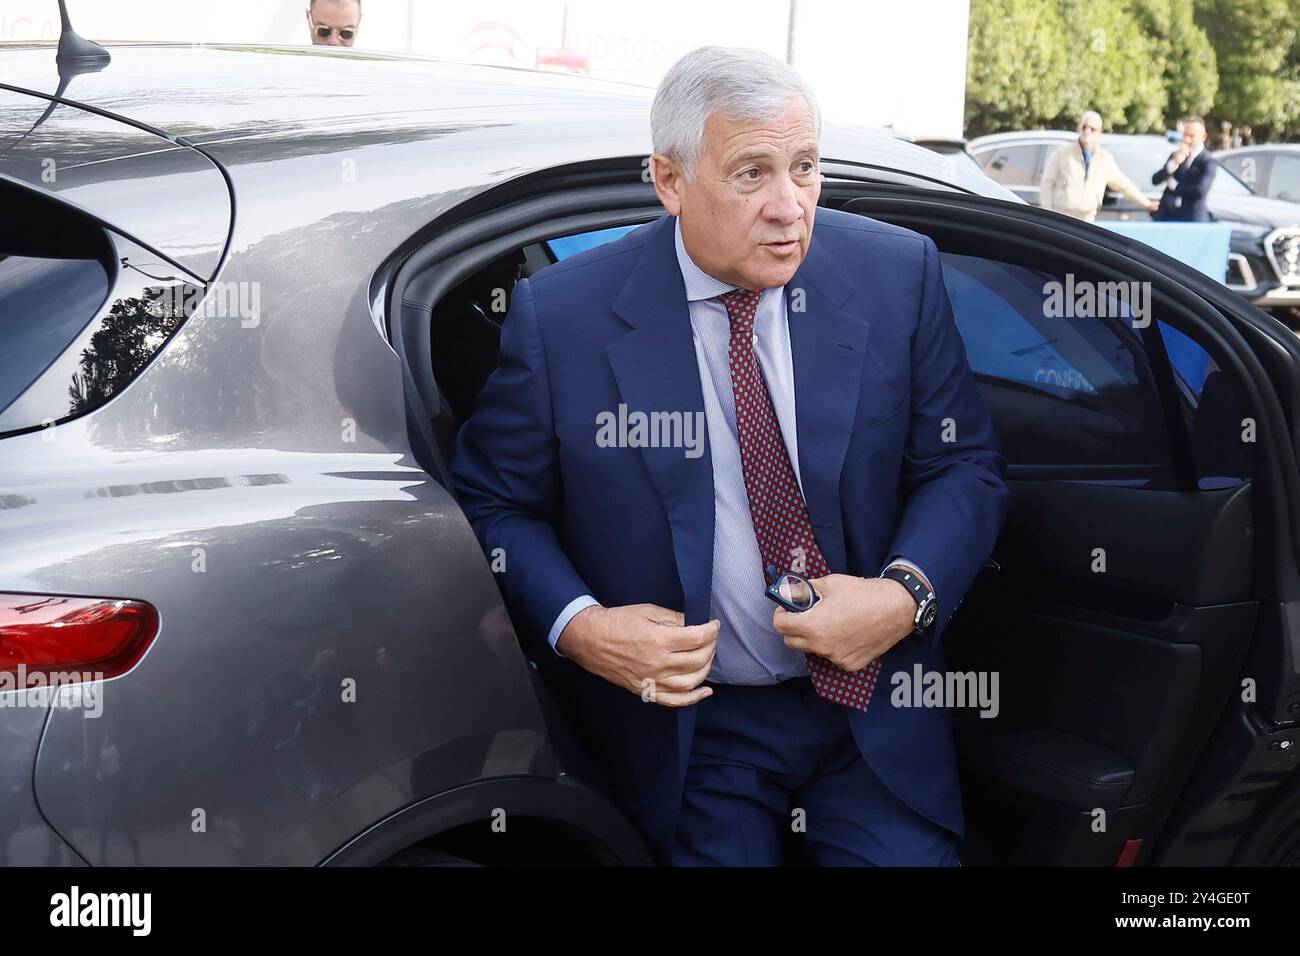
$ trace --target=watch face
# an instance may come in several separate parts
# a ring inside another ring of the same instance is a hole
[[[921,615],[921,625],[926,628],[932,626],[937,617],[937,605],[931,601],[923,611]]]

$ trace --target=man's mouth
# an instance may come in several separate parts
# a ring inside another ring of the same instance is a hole
[[[779,255],[788,255],[798,250],[800,244],[797,240],[789,240],[788,241],[768,242],[761,245]]]

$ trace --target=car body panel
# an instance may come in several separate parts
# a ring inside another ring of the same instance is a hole
[[[43,726],[47,718],[48,702],[40,696],[21,691],[0,692],[0,866],[79,866],[85,863],[50,825],[42,814],[33,789],[33,773]]]
[[[161,632],[139,666],[103,685],[100,717],[54,706],[35,767],[35,793],[47,817],[90,863],[262,863],[273,849],[280,862],[312,864],[355,835],[358,826],[421,797],[480,778],[556,773],[526,669],[477,544],[449,494],[420,471],[381,453],[301,453],[243,448],[166,452],[95,448],[95,413],[59,428],[58,441],[41,447],[39,432],[7,439],[5,487],[28,502],[8,516],[0,575],[7,590],[123,596],[150,601],[160,612]],[[68,449],[84,442],[81,454],[69,461]]]
[[[341,147],[423,142],[468,128],[548,126],[546,137],[507,129],[503,135],[527,136],[528,150],[499,173],[513,176],[560,163],[650,154],[647,111],[654,90],[634,85],[549,72],[453,63],[436,59],[303,47],[207,46],[144,44],[109,47],[114,61],[102,71],[73,77],[63,97],[143,123],[197,145],[247,138],[257,140],[256,153],[277,145],[281,155],[342,152]],[[1006,191],[963,163],[955,163],[889,135],[828,123],[822,132],[825,157],[908,171],[984,195],[1006,199]],[[59,80],[53,45],[0,45],[4,66],[0,82],[50,96],[58,92]],[[568,158],[531,154],[538,147],[562,151]],[[479,159],[500,164],[501,154],[484,154]],[[317,200],[325,207],[339,198],[322,194]]]
[[[233,211],[230,193],[223,175],[211,161],[194,150],[112,118],[26,94],[0,89],[0,175],[54,194],[114,226],[177,262],[203,281],[215,274],[230,232]]]

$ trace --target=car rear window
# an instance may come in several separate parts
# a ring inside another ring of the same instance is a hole
[[[178,271],[155,253],[117,234],[80,211],[43,194],[0,179],[0,207],[6,211],[0,222],[0,434],[49,425],[91,411],[129,384],[176,329],[201,296],[202,288],[174,275]]]
[[[0,410],[9,407],[77,337],[94,316],[108,294],[110,277],[103,264],[93,259],[37,257],[0,252]]]

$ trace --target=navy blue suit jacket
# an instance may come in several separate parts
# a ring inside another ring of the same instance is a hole
[[[1192,161],[1185,161],[1176,168],[1172,176],[1174,183],[1172,188],[1167,186],[1160,199],[1159,207],[1152,217],[1158,221],[1188,221],[1203,222],[1212,221],[1213,217],[1208,209],[1206,199],[1218,167],[1217,161],[1211,156],[1208,150],[1204,149]],[[1169,177],[1163,166],[1152,175],[1153,185],[1160,185]]]
[[[675,252],[673,218],[665,215],[617,240],[554,265],[519,283],[503,327],[500,361],[460,434],[451,473],[463,507],[485,550],[504,549],[506,570],[497,576],[515,625],[614,794],[663,861],[669,856],[696,712],[650,704],[552,653],[544,635],[568,602],[588,592],[607,607],[648,602],[683,611],[687,625],[709,621],[715,496],[710,452],[690,458],[679,448],[597,446],[597,414],[616,410],[703,413],[704,406],[684,286]],[[919,812],[959,834],[964,832],[949,713],[941,708],[894,707],[890,700],[892,673],[944,669],[938,635],[993,548],[1010,501],[991,420],[971,373],[942,280],[940,259],[933,240],[903,228],[824,208],[818,209],[810,251],[788,287],[800,472],[814,533],[831,571],[874,577],[887,557],[900,553],[926,571],[940,599],[939,627],[926,643],[909,636],[885,655],[879,689],[867,711],[851,711],[851,726],[866,761],[891,790]],[[762,570],[754,568],[754,587],[763,587]]]

